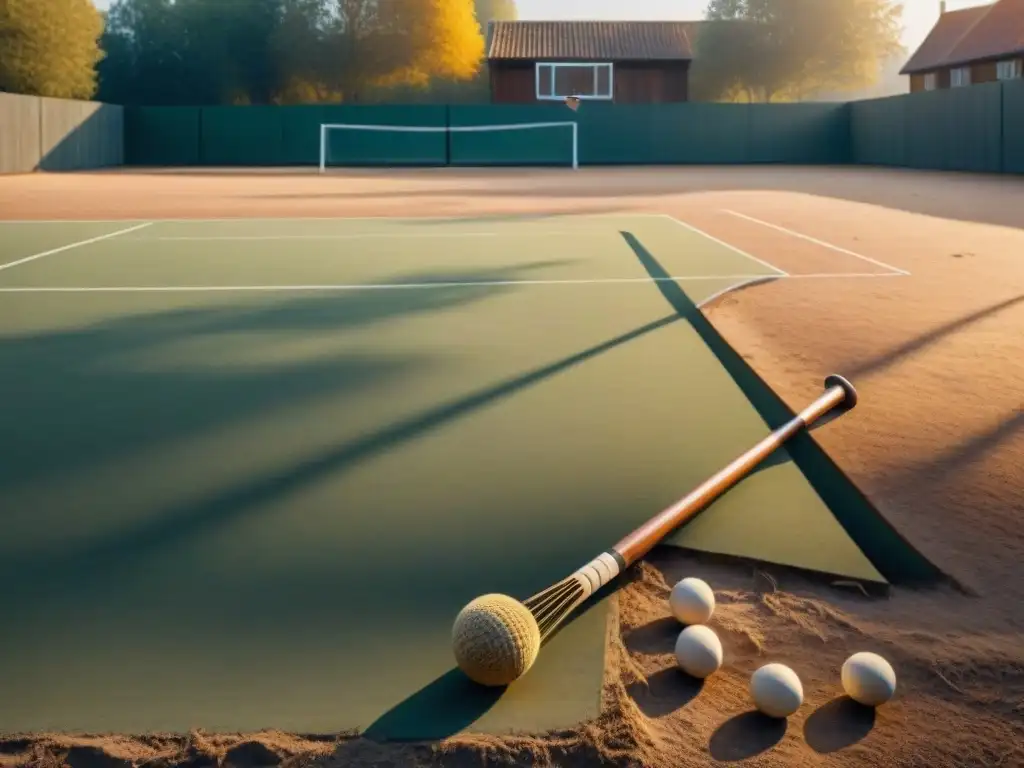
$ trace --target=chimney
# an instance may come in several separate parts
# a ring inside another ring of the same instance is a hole
[[[945,14],[947,6],[946,0],[940,0],[939,4],[940,16]]]

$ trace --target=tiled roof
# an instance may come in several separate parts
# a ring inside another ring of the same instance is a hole
[[[691,40],[699,22],[595,21],[492,21],[488,26],[488,60],[538,60],[542,59],[615,61],[630,60],[690,60],[694,57]]]
[[[962,9],[943,14],[929,35],[900,72],[903,74],[911,74],[1024,52],[1024,0],[999,0],[991,4]]]

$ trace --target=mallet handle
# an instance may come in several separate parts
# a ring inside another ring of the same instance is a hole
[[[671,532],[690,519],[746,476],[760,463],[798,432],[839,406],[845,411],[855,406],[857,395],[851,384],[840,376],[832,375],[825,379],[826,391],[805,409],[677,502],[652,518],[629,534],[613,547],[613,552],[621,556],[624,569],[644,556]]]

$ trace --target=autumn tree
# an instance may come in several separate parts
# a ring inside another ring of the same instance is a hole
[[[408,59],[388,77],[393,82],[405,81],[425,84],[435,78],[462,81],[471,79],[479,72],[484,53],[484,39],[477,21],[472,0],[392,0],[390,6],[395,12],[394,17],[387,20],[389,32],[395,33],[396,39],[408,53]]]
[[[695,92],[702,98],[726,100],[741,98],[751,101],[800,100],[824,91],[849,92],[874,84],[885,62],[901,50],[899,42],[902,7],[885,0],[711,0],[705,23],[698,34],[693,74]]]
[[[0,0],[0,90],[59,98],[88,99],[94,95],[96,88],[96,66],[103,56],[99,43],[103,25],[102,16],[89,0]]]

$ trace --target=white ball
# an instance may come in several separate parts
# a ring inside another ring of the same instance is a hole
[[[751,692],[756,706],[763,714],[776,718],[785,718],[796,712],[803,702],[803,689],[800,679],[792,669],[780,663],[769,663],[755,671],[751,679]]]
[[[841,677],[844,690],[851,699],[865,706],[876,707],[889,701],[895,693],[896,685],[896,675],[891,665],[879,655],[868,652],[858,652],[849,657],[842,667]]]
[[[720,640],[713,630],[703,625],[696,625],[685,628],[678,637],[675,646],[675,655],[679,668],[693,677],[703,679],[714,673],[721,667],[723,660],[723,650]]]
[[[672,589],[669,598],[670,610],[677,620],[686,625],[700,625],[709,621],[715,609],[715,598],[711,587],[703,580],[693,577],[681,579]]]

